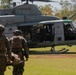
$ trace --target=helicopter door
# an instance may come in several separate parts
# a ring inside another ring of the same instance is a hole
[[[54,40],[55,42],[60,41],[64,41],[64,32],[63,27],[63,23],[57,23],[53,24],[55,25],[55,36]]]

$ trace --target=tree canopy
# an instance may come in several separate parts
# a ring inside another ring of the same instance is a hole
[[[6,9],[4,8],[10,8],[11,4],[11,1],[13,0],[1,0],[1,3],[0,8]]]
[[[73,0],[71,1],[75,3],[68,3],[70,2],[66,0],[64,1],[62,0],[60,1],[64,3],[60,3],[61,7],[61,9],[59,11],[55,6],[54,12],[52,8],[54,6],[49,5],[41,6],[39,8],[43,14],[49,15],[53,15],[57,16],[61,18],[65,16],[65,17],[69,18],[72,14],[76,13],[76,0],[75,1]],[[76,19],[76,16],[74,16],[73,19]]]

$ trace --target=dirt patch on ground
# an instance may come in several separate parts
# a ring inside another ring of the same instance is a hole
[[[76,54],[43,54],[39,55],[31,55],[31,58],[47,58],[45,59],[50,58],[76,58]]]

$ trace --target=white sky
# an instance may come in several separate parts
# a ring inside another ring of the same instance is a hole
[[[37,2],[37,1],[34,1],[33,4],[40,5],[44,6],[45,4],[51,4],[55,8],[56,7],[59,9],[62,7],[59,5],[59,3],[54,3],[54,2]],[[18,5],[21,4],[21,0],[13,0],[13,1],[18,3]],[[55,0],[55,1],[58,1],[58,0]],[[60,1],[60,0],[59,0]]]
[[[40,2],[34,1],[33,4],[42,5],[44,6],[46,4],[51,4],[53,7],[54,9],[56,6],[57,9],[61,9],[61,7],[59,3],[49,2]],[[13,1],[18,3],[18,5],[21,4],[21,0],[13,0]],[[60,3],[60,0],[53,0],[55,1],[59,1]],[[67,0],[70,1],[72,0]],[[66,0],[64,0],[64,1],[65,1]]]

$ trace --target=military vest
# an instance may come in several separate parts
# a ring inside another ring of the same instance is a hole
[[[0,51],[7,49],[6,48],[6,36],[5,35],[1,35],[0,38]]]
[[[11,47],[14,48],[22,48],[22,41],[20,36],[14,36],[11,40]]]

